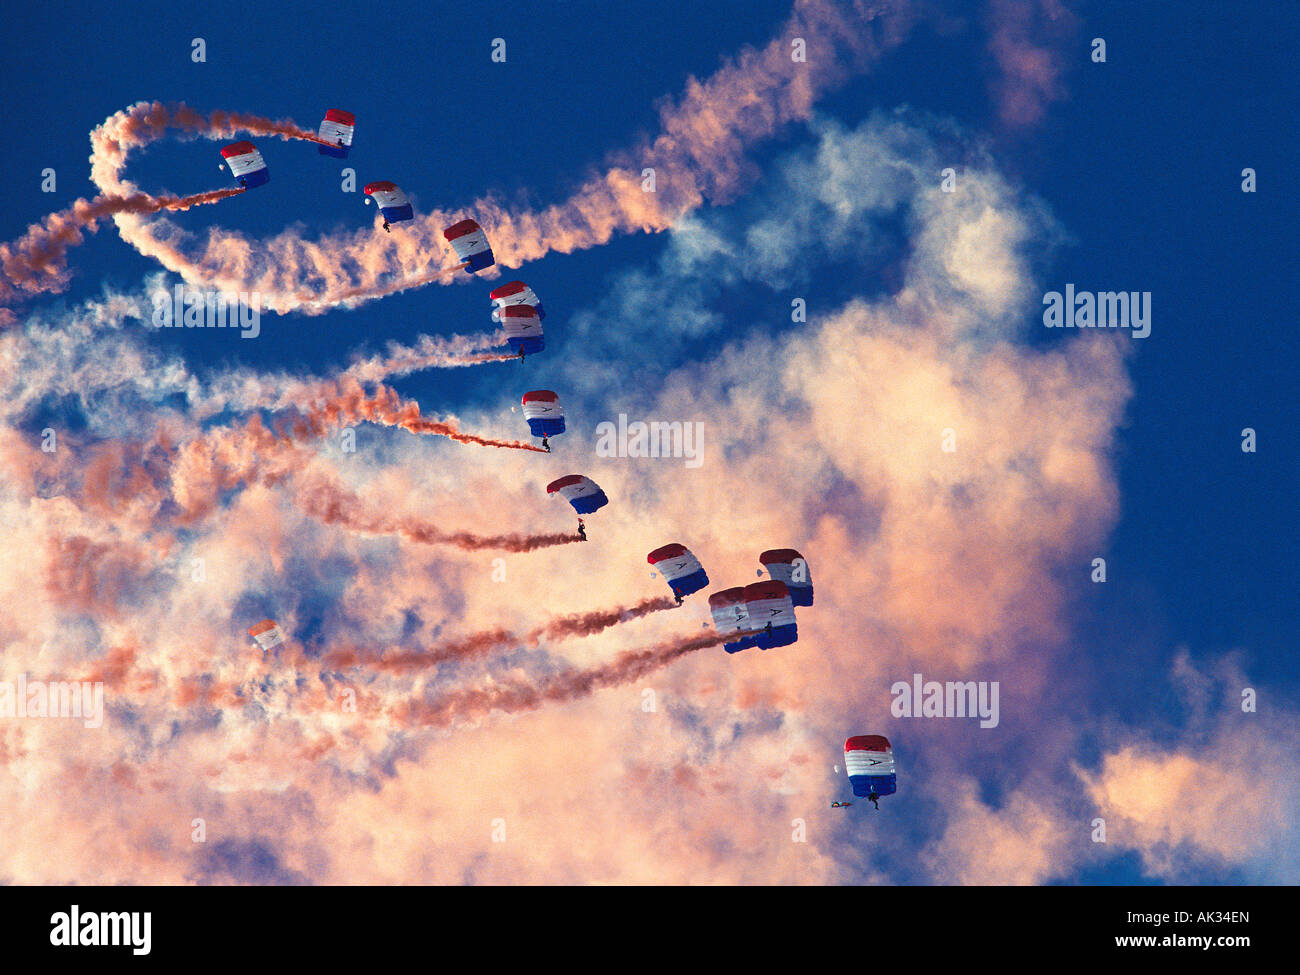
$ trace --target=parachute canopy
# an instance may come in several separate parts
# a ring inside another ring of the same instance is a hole
[[[551,437],[565,432],[565,413],[556,393],[548,390],[538,390],[525,393],[522,400],[523,412],[533,436],[540,437]]]
[[[273,619],[265,619],[249,629],[249,633],[263,650],[269,650],[285,642],[285,636]]]
[[[363,190],[366,195],[372,197],[378,206],[384,219],[391,223],[413,219],[413,209],[403,191],[395,184],[390,181],[381,181],[367,184]]]
[[[480,226],[473,219],[465,219],[444,230],[444,236],[451,245],[458,259],[467,263],[466,270],[471,274],[495,264],[495,260],[485,234]]]
[[[241,141],[225,146],[221,151],[232,176],[246,188],[251,188],[267,183],[269,179],[269,170],[257,148],[250,141]]]
[[[545,347],[540,319],[535,309],[526,305],[514,305],[501,309],[500,315],[510,349],[516,354],[522,353],[529,354],[543,351]]]
[[[749,633],[753,628],[749,620],[744,587],[737,587],[712,593],[709,598],[709,605],[715,628],[719,635],[726,637],[734,634]],[[758,645],[751,634],[724,643],[724,649],[730,654]]]
[[[685,547],[677,543],[672,543],[650,552],[647,557],[647,561],[661,572],[676,597],[682,597],[692,594],[709,585],[708,577],[699,560]]]
[[[772,580],[784,583],[789,590],[794,607],[813,605],[814,599],[813,586],[809,569],[806,561],[795,549],[774,549],[763,552],[760,556],[760,561],[766,568]]]
[[[866,797],[870,795],[883,796],[896,793],[896,771],[892,748],[887,738],[877,735],[849,737],[845,743],[845,766],[855,796]]]
[[[608,504],[608,498],[600,487],[592,480],[582,475],[571,474],[551,482],[547,488],[548,494],[558,494],[568,500],[578,514],[588,514]]]
[[[490,293],[490,297],[496,306],[493,318],[499,320],[499,310],[512,305],[527,305],[535,309],[539,319],[544,319],[546,315],[540,301],[530,287],[521,281],[513,281],[499,287]]]
[[[754,638],[756,647],[767,649],[790,645],[797,641],[797,629],[793,605],[789,591],[783,582],[776,581],[754,583],[745,587],[744,591],[749,625],[752,629],[762,629]],[[771,630],[766,629],[770,622]]]
[[[332,144],[328,146],[324,145],[318,146],[319,153],[340,158],[346,158],[353,141],[355,119],[353,114],[344,110],[328,109],[318,132],[318,137]]]

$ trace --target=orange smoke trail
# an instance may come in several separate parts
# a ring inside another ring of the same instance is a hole
[[[629,607],[621,607],[559,617],[529,631],[522,637],[499,628],[486,631],[426,650],[403,650],[379,654],[367,653],[355,647],[346,647],[323,655],[322,660],[329,667],[341,669],[353,666],[364,666],[395,673],[404,673],[455,660],[467,660],[481,657],[494,650],[507,646],[536,645],[542,640],[595,635],[615,625],[643,617],[651,613],[676,608],[675,600],[665,597],[658,597],[644,600]]]
[[[320,405],[310,408],[306,415],[289,425],[295,437],[320,436],[330,429],[360,421],[400,427],[418,435],[438,435],[463,444],[546,453],[543,448],[523,441],[487,438],[461,431],[454,422],[423,417],[418,402],[403,399],[392,387],[380,385],[374,395],[368,396],[357,381],[346,376],[338,382],[339,392]]]
[[[164,211],[183,211],[197,205],[213,203],[245,191],[242,187],[210,191],[184,196],[147,194],[119,176],[106,184],[95,178],[96,166],[109,165],[120,171],[130,150],[151,143],[173,128],[183,137],[224,138],[242,132],[327,145],[332,144],[289,120],[275,121],[251,114],[217,111],[206,117],[183,105],[168,108],[160,103],[140,103],[113,117],[119,123],[106,132],[107,122],[92,133],[92,179],[105,191],[93,200],[78,199],[71,207],[45,217],[14,243],[0,245],[0,264],[6,277],[0,280],[0,305],[14,304],[22,295],[63,290],[68,281],[66,251],[84,241],[83,230],[96,231],[99,219],[144,216]],[[0,311],[0,325],[13,324],[13,313]]]
[[[183,211],[195,206],[210,204],[244,192],[244,188],[236,187],[182,196],[154,196],[144,193],[135,193],[128,196],[101,196],[92,200],[78,199],[69,208],[47,215],[40,223],[32,225],[24,236],[13,242],[0,245],[0,266],[5,274],[0,280],[0,303],[10,303],[23,294],[60,291],[67,283],[66,254],[69,249],[82,243],[85,231],[96,232],[100,220],[120,214],[149,214],[164,211]]]
[[[587,696],[599,690],[628,683],[656,671],[693,652],[721,644],[728,638],[712,633],[669,641],[643,650],[625,652],[609,663],[586,669],[542,678],[531,682],[521,679],[501,683],[489,688],[454,691],[430,702],[415,702],[393,709],[393,717],[404,725],[426,727],[446,727],[458,721],[472,721],[484,718],[494,711],[513,713],[535,710],[548,703],[560,703]]]
[[[337,303],[371,299],[445,279],[456,268],[446,267],[441,229],[461,216],[473,215],[487,232],[500,268],[514,268],[554,251],[567,253],[604,244],[618,234],[662,231],[707,201],[726,202],[751,175],[742,158],[747,147],[792,122],[809,119],[816,98],[855,72],[869,67],[903,39],[913,18],[910,3],[860,0],[798,0],[789,19],[762,49],[745,48],[704,82],[691,78],[682,97],[661,109],[661,134],[612,160],[608,170],[587,177],[568,200],[539,211],[509,211],[492,198],[481,199],[465,210],[426,212],[390,235],[367,230],[335,234],[308,242],[293,228],[261,242],[216,227],[198,247],[183,246],[175,227],[126,213],[114,217],[124,241],[198,287],[258,292],[270,310],[322,313]],[[125,193],[130,185],[121,176],[128,154],[176,129],[184,136],[234,134],[235,130],[316,141],[297,126],[229,113],[204,116],[184,106],[169,108],[155,103],[136,105],[109,118],[92,133],[92,180],[106,193]],[[805,62],[791,58],[791,38],[803,39],[809,53]],[[657,173],[655,193],[643,189],[641,173],[649,166]]]
[[[398,517],[365,513],[357,496],[316,475],[298,491],[297,502],[301,510],[326,524],[340,526],[354,532],[369,534],[399,534],[416,543],[447,545],[467,551],[491,550],[524,553],[544,548],[580,542],[578,534],[554,533],[528,535],[515,533],[486,536],[464,531],[446,532],[430,524],[408,516]]]

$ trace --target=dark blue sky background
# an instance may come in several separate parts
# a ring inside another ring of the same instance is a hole
[[[1076,707],[1141,723],[1151,720],[1152,689],[1130,679],[1135,667],[1159,683],[1179,646],[1204,659],[1240,647],[1249,677],[1279,696],[1296,697],[1298,444],[1296,408],[1296,49],[1300,38],[1294,4],[1097,3],[1083,6],[1061,100],[1041,125],[1017,134],[1000,130],[988,89],[992,66],[979,20],[944,35],[923,27],[876,70],[822,99],[818,111],[851,127],[876,110],[905,105],[953,119],[987,146],[1004,174],[1044,201],[1069,238],[1042,268],[1042,288],[1152,291],[1153,334],[1135,343],[1129,371],[1135,387],[1117,457],[1122,516],[1107,551],[1109,584],[1094,587],[1079,566],[1077,645],[1113,677],[1103,694]],[[677,4],[558,1],[545,3],[427,4],[334,4],[318,15],[269,4],[212,6],[203,14],[179,4],[21,5],[8,12],[0,71],[8,117],[0,235],[11,240],[39,217],[95,190],[87,179],[88,132],[108,115],[138,100],[184,101],[201,110],[240,109],[315,127],[327,107],[347,108],[359,116],[352,165],[360,183],[392,178],[422,207],[462,207],[486,192],[540,206],[562,198],[610,154],[657,130],[656,103],[717,68],[720,56],[769,39],[790,10],[785,0]],[[326,374],[356,351],[427,333],[479,332],[486,325],[486,288],[478,282],[406,293],[350,311],[266,319],[259,342],[224,333],[158,333],[150,340],[183,354],[199,371],[240,361]],[[319,233],[372,222],[360,194],[339,193],[338,164],[305,145],[261,139],[273,182],[251,194],[179,217],[189,229],[220,223],[263,237],[296,220]],[[546,387],[547,366],[566,355],[565,318],[594,305],[615,272],[653,263],[667,237],[637,235],[574,255],[553,254],[520,272],[546,301],[548,350],[529,384]],[[215,143],[163,142],[133,161],[126,174],[147,189],[189,192],[226,185]],[[70,256],[76,279],[64,301],[93,296],[104,282],[131,288],[157,267],[120,241],[110,225]],[[427,404],[475,405],[517,398],[517,380],[498,370],[457,370],[411,377],[397,385]],[[738,286],[718,296],[718,310],[734,320],[780,323],[788,298]],[[859,268],[818,281],[813,314],[881,283],[877,269]],[[1143,883],[1139,864],[1131,857],[1074,879],[1105,883]],[[804,139],[801,126],[755,149],[760,168]],[[1089,63],[1088,41],[1106,38],[1108,63]],[[500,35],[509,44],[506,64],[490,62],[490,41]],[[38,192],[45,166],[58,173],[57,194]],[[1257,169],[1259,193],[1240,192],[1244,167]],[[685,358],[707,358],[717,338],[691,344]],[[1258,453],[1239,449],[1244,426],[1258,431]],[[207,63],[189,60],[193,37],[207,40]],[[1158,698],[1159,717],[1176,725],[1179,708]],[[1026,307],[1026,323],[1038,324],[1042,308]],[[1056,342],[1040,325],[1029,341]]]

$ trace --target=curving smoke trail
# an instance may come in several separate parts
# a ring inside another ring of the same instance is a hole
[[[140,213],[122,212],[113,215],[123,240],[194,285],[225,291],[257,291],[270,310],[322,313],[339,304],[351,304],[448,279],[461,265],[446,266],[441,229],[469,211],[489,233],[499,266],[513,268],[552,252],[568,253],[604,244],[617,234],[661,231],[706,202],[726,202],[750,175],[743,159],[746,148],[790,123],[809,118],[816,99],[855,73],[869,68],[904,37],[913,18],[909,3],[884,0],[801,0],[776,36],[761,49],[745,48],[704,82],[691,78],[682,97],[661,109],[661,132],[656,138],[615,156],[606,171],[589,176],[567,200],[539,211],[512,211],[488,197],[461,211],[435,210],[403,225],[401,234],[377,234],[370,229],[306,240],[293,228],[261,242],[215,227],[199,242],[166,220],[147,220]],[[291,122],[221,111],[205,115],[186,106],[146,101],[114,114],[92,132],[91,178],[105,196],[129,197],[140,189],[122,176],[130,153],[166,136],[221,138],[243,133],[320,142],[315,135]],[[646,169],[655,171],[653,193],[642,182]],[[802,59],[792,55],[795,42],[805,47]]]
[[[599,690],[631,682],[660,669],[693,652],[721,644],[731,637],[710,634],[668,641],[646,649],[625,652],[607,664],[532,680],[518,679],[502,682],[488,688],[452,691],[435,700],[410,703],[391,709],[390,713],[395,720],[407,726],[424,727],[446,727],[456,722],[481,720],[494,711],[516,713],[538,709],[546,704],[564,702],[587,696]]]
[[[523,637],[500,628],[485,631],[426,650],[401,650],[377,654],[354,647],[339,648],[322,655],[322,660],[327,666],[338,669],[359,666],[394,673],[407,673],[446,662],[476,659],[503,647],[526,645],[534,646],[546,639],[554,640],[595,635],[615,625],[641,618],[652,613],[676,608],[675,600],[666,597],[656,597],[628,606],[558,617],[529,631]]]
[[[0,245],[0,263],[5,275],[0,280],[0,305],[10,305],[30,294],[61,291],[68,282],[66,251],[84,240],[83,231],[96,231],[99,219],[138,220],[142,217],[165,211],[183,211],[197,205],[211,204],[246,191],[242,187],[217,190],[182,196],[149,194],[119,176],[131,149],[149,144],[171,131],[181,138],[224,138],[241,132],[330,145],[315,134],[288,120],[275,121],[252,114],[218,111],[206,116],[182,105],[169,108],[159,103],[140,103],[110,118],[92,133],[92,179],[103,192],[93,200],[78,199],[72,206],[44,218],[14,243]],[[0,309],[0,325],[13,324],[14,313]],[[114,172],[118,176],[101,182],[96,172]]]

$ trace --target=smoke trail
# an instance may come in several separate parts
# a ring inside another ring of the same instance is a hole
[[[670,641],[642,650],[625,652],[608,664],[528,681],[522,679],[504,682],[489,688],[454,691],[432,701],[411,703],[393,710],[393,717],[407,726],[444,727],[458,721],[472,721],[484,718],[493,711],[512,713],[535,710],[548,703],[559,703],[587,696],[598,690],[631,682],[660,669],[692,652],[721,644],[731,637],[709,634]]]
[[[78,199],[71,207],[45,217],[16,242],[0,246],[0,264],[6,275],[0,282],[0,304],[12,304],[24,294],[61,291],[67,284],[66,252],[84,240],[83,231],[96,231],[99,219],[137,218],[165,211],[183,211],[197,205],[210,204],[244,192],[243,186],[182,196],[148,194],[120,176],[130,150],[147,145],[173,129],[183,138],[223,138],[242,132],[331,145],[327,141],[289,121],[274,121],[251,114],[217,111],[206,117],[183,105],[169,108],[159,103],[140,103],[110,118],[92,133],[92,179],[103,192],[93,200]],[[14,315],[0,309],[0,325],[13,324]],[[112,174],[101,181],[96,174]]]
[[[629,607],[621,607],[559,617],[529,631],[522,637],[500,628],[486,631],[426,650],[403,650],[375,655],[350,646],[322,655],[326,666],[340,669],[359,665],[396,673],[404,673],[455,660],[460,661],[479,658],[494,650],[509,646],[536,645],[542,640],[595,635],[617,624],[638,619],[655,612],[676,608],[676,602],[666,596],[643,600]]]
[[[465,433],[452,421],[428,419],[422,416],[418,402],[403,399],[392,387],[381,385],[373,396],[368,396],[358,382],[346,376],[337,385],[337,392],[323,403],[309,408],[306,415],[292,422],[289,427],[295,437],[320,436],[330,429],[360,421],[400,427],[418,435],[438,435],[462,444],[546,453],[545,449],[519,440],[502,440]]]
[[[136,193],[126,196],[100,196],[93,200],[79,199],[63,210],[50,214],[29,228],[25,235],[12,243],[0,244],[0,266],[5,274],[0,280],[0,303],[12,303],[21,296],[62,290],[70,279],[66,264],[67,250],[82,243],[85,231],[96,232],[101,220],[120,214],[149,214],[165,211],[184,211],[196,206],[214,203],[245,192],[243,187],[209,191],[181,197],[171,195],[155,196],[145,193]]]
[[[580,542],[578,534],[552,533],[527,535],[516,533],[487,536],[464,531],[446,532],[433,525],[408,516],[383,515],[364,512],[359,497],[317,475],[297,491],[297,504],[302,511],[326,524],[344,527],[351,531],[366,534],[399,534],[416,543],[447,545],[467,551],[491,550],[524,553],[544,548]]]
[[[306,241],[293,229],[261,242],[215,228],[198,247],[184,247],[180,230],[165,220],[148,222],[128,213],[115,217],[123,239],[194,285],[222,290],[258,291],[271,310],[321,313],[338,303],[372,299],[444,279],[456,269],[445,266],[441,229],[470,211],[489,233],[499,266],[513,268],[553,251],[567,253],[604,244],[617,234],[661,231],[707,201],[725,202],[749,176],[742,157],[746,147],[792,122],[809,118],[816,97],[872,64],[903,39],[912,18],[908,4],[854,0],[800,0],[776,37],[760,50],[746,48],[705,81],[689,80],[684,96],[661,110],[661,133],[652,141],[618,155],[604,173],[591,175],[568,200],[540,211],[510,212],[492,198],[481,199],[466,211],[433,211],[403,224],[400,234],[377,234],[371,229]],[[92,179],[105,193],[135,189],[120,176],[129,152],[162,137],[171,127],[190,137],[228,135],[237,131],[316,140],[295,125],[220,112],[206,117],[182,105],[170,109],[155,103],[136,105],[109,118],[92,133]],[[645,169],[655,170],[655,192],[646,191],[641,175]],[[793,38],[807,46],[804,60],[792,57]]]

